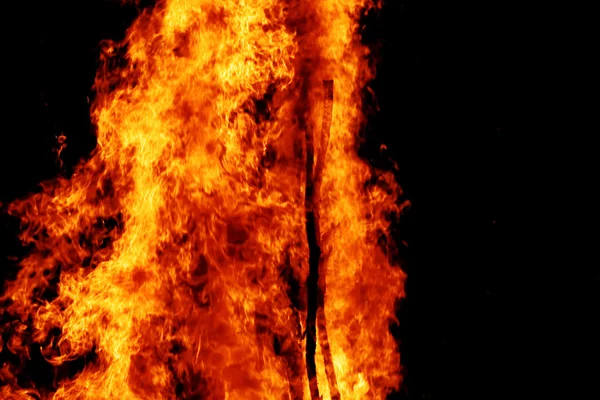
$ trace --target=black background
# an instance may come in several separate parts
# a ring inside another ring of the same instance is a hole
[[[406,300],[401,304],[399,336],[406,375],[404,391],[397,397],[413,399],[480,399],[515,398],[537,392],[536,382],[527,378],[533,356],[526,349],[537,339],[528,331],[538,314],[532,292],[539,275],[527,265],[536,261],[518,249],[526,240],[532,220],[523,224],[522,211],[527,184],[520,176],[524,150],[519,138],[524,128],[519,118],[526,108],[526,60],[529,43],[522,35],[518,8],[497,0],[466,3],[388,0],[380,14],[366,17],[365,41],[376,46],[382,59],[374,86],[381,111],[367,129],[368,141],[363,154],[382,166],[387,164],[373,152],[381,141],[388,145],[390,157],[399,164],[398,179],[412,205],[395,233],[410,246],[401,253],[408,276]],[[95,140],[90,122],[88,101],[99,54],[98,43],[105,38],[120,39],[138,11],[108,0],[62,1],[29,2],[4,12],[5,29],[3,51],[9,73],[5,73],[0,175],[0,203],[28,194],[39,182],[60,172],[54,152],[57,134],[64,133],[68,139],[63,157],[67,170],[94,148]],[[2,259],[17,252],[14,222],[2,216]]]

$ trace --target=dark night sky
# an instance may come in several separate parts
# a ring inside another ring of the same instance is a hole
[[[525,149],[517,144],[524,127],[518,122],[526,105],[522,93],[527,45],[521,34],[518,13],[513,6],[497,0],[458,5],[453,2],[440,2],[388,0],[380,16],[369,18],[368,42],[378,42],[383,59],[375,85],[382,113],[369,126],[370,143],[376,148],[380,141],[387,143],[393,159],[400,165],[399,180],[413,206],[398,228],[400,238],[407,241],[410,249],[402,252],[408,276],[407,297],[400,309],[401,326],[398,331],[406,373],[406,387],[402,399],[468,399],[535,398],[536,382],[527,378],[534,355],[522,350],[538,339],[528,329],[536,323],[538,302],[531,293],[538,280],[539,269],[527,267],[536,260],[530,254],[521,253],[531,222],[522,225],[522,200],[528,187],[520,175]],[[39,181],[53,177],[59,170],[52,150],[58,134],[64,131],[69,141],[64,157],[68,167],[94,148],[87,98],[94,77],[100,39],[119,39],[137,11],[119,6],[116,0],[54,1],[47,0],[17,6],[21,9],[5,13],[5,19],[22,21],[19,29],[6,33],[3,46],[9,70],[2,87],[7,104],[2,109],[2,153],[0,169],[0,201],[5,203],[32,190]],[[14,226],[2,218],[2,258],[14,252]]]

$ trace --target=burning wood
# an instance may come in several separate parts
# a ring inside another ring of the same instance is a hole
[[[317,338],[316,332],[317,324],[319,329],[319,337],[332,399],[338,399],[339,395],[327,332],[327,325],[324,310],[324,306],[326,287],[326,270],[324,266],[324,257],[321,247],[321,235],[319,217],[319,201],[320,189],[323,177],[324,162],[329,142],[333,100],[333,80],[322,81],[325,92],[321,136],[316,168],[313,175],[313,158],[314,152],[312,130],[306,129],[307,156],[306,191],[305,199],[307,239],[309,246],[309,269],[308,282],[309,292],[307,326],[307,372],[312,399],[319,399],[319,393],[315,357]]]
[[[9,356],[0,368],[0,397],[58,399],[225,399],[380,399],[401,384],[400,357],[388,327],[397,298],[403,295],[403,274],[380,249],[377,238],[389,231],[389,213],[398,212],[399,189],[390,173],[380,172],[374,185],[370,167],[356,155],[355,140],[365,120],[360,92],[374,74],[358,34],[360,12],[375,5],[369,0],[246,0],[163,0],[143,13],[129,29],[124,43],[105,43],[102,68],[98,71],[93,117],[98,129],[98,148],[70,179],[58,178],[44,184],[44,190],[8,205],[9,212],[22,220],[21,240],[32,249],[20,262],[20,272],[3,290],[0,345]],[[54,381],[40,385],[28,379],[33,362],[53,371]]]

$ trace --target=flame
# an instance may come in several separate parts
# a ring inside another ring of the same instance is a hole
[[[404,275],[378,243],[389,238],[390,215],[401,212],[400,191],[391,173],[373,170],[356,155],[357,132],[365,122],[360,92],[374,75],[367,48],[361,44],[358,18],[373,5],[367,0],[166,0],[143,12],[129,29],[123,43],[104,42],[92,116],[98,131],[98,146],[88,161],[80,165],[70,179],[60,178],[43,184],[43,191],[10,204],[8,212],[21,218],[23,243],[33,248],[21,262],[17,279],[7,283],[2,299],[5,316],[1,344],[25,366],[35,347],[55,370],[53,387],[37,389],[16,378],[24,373],[19,363],[5,363],[0,370],[1,398],[122,399],[310,399],[306,360],[311,246],[306,231],[307,136],[313,138],[316,174],[314,211],[318,219],[317,239],[321,252],[318,281],[324,297],[316,316],[316,380],[321,398],[380,399],[401,384],[400,357],[389,329],[397,299],[403,296]],[[323,81],[333,81],[333,99],[329,116]],[[317,130],[330,117],[330,127]],[[126,66],[117,62],[124,54]]]

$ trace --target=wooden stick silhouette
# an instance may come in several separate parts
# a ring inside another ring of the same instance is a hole
[[[309,250],[309,272],[307,280],[308,296],[306,360],[307,372],[312,399],[320,399],[317,379],[315,358],[317,337],[316,332],[318,325],[319,333],[319,341],[324,357],[324,362],[332,399],[336,400],[340,398],[331,352],[329,345],[324,307],[324,302],[326,290],[326,271],[323,254],[321,248],[320,215],[320,190],[323,178],[324,164],[329,143],[333,101],[333,80],[324,80],[323,84],[324,90],[324,110],[321,131],[321,140],[316,167],[313,171],[314,159],[314,140],[311,128],[306,129],[306,147],[307,151],[305,207],[306,213],[306,227]]]

